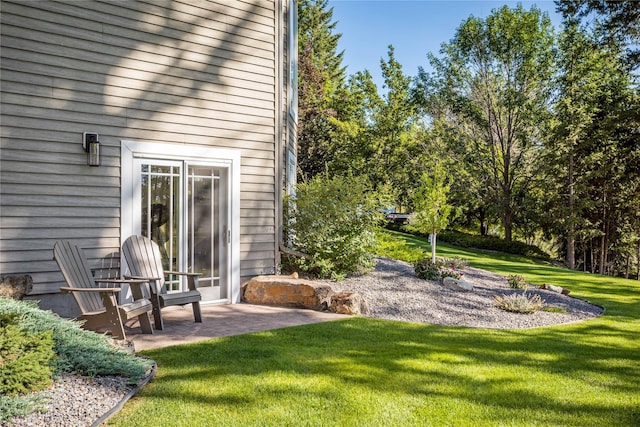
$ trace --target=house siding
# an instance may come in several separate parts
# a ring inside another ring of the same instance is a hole
[[[65,284],[52,257],[52,245],[59,239],[70,239],[83,248],[92,263],[120,249],[120,144],[123,139],[236,149],[241,150],[240,207],[240,278],[276,272],[281,176],[278,152],[295,138],[291,129],[276,129],[285,107],[276,82],[284,77],[280,68],[287,59],[277,52],[286,32],[283,21],[289,2],[261,0],[247,1],[106,1],[30,2],[2,0],[0,81],[2,125],[0,167],[0,274],[30,274],[34,280],[34,295],[56,293]],[[101,167],[88,167],[81,144],[82,132],[93,131],[100,133]]]

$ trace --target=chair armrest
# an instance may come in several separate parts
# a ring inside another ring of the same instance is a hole
[[[125,275],[125,278],[128,280],[133,280],[150,281],[161,280],[161,278],[155,277],[149,277],[137,276]]]
[[[94,278],[95,283],[105,283],[128,284],[140,284],[148,282],[149,279],[141,278],[139,278],[135,277],[137,278],[125,279],[114,279],[104,278],[106,279],[98,278]]]
[[[168,274],[187,276],[187,285],[190,291],[198,290],[198,278],[203,274],[201,273],[178,272],[172,271],[166,271],[163,273]]]
[[[194,273],[184,272],[168,271],[164,271],[165,274],[181,275],[188,276],[200,276],[203,274],[201,273]]]
[[[59,288],[61,292],[65,293],[78,292],[101,293],[116,293],[121,291],[121,288],[76,288],[63,287]]]

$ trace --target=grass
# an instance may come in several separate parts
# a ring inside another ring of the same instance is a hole
[[[640,308],[638,302],[640,282],[578,273],[508,255],[477,252],[438,245],[438,256],[467,258],[471,265],[504,274],[521,274],[531,283],[551,283],[568,288],[573,294],[608,308],[600,318],[574,324],[523,330],[496,330],[417,324],[357,318],[212,340],[144,352],[158,363],[158,375],[108,424],[120,426],[426,426],[585,426],[589,425],[640,426]],[[395,234],[416,247],[429,247],[423,240]]]

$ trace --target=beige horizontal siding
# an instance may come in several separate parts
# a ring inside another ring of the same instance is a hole
[[[54,292],[64,283],[50,255],[56,239],[70,239],[83,248],[93,265],[108,254],[118,251],[120,239],[120,143],[122,139],[237,149],[241,151],[241,276],[247,276],[274,271],[276,259],[275,212],[276,205],[275,158],[276,83],[276,2],[267,0],[245,1],[99,1],[2,1],[0,70],[1,158],[0,274],[32,274],[35,294]],[[87,130],[100,133],[102,165],[98,168],[87,167],[80,136]]]

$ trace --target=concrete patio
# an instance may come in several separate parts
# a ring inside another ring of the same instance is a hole
[[[268,306],[241,303],[225,305],[202,305],[203,323],[195,323],[191,305],[169,307],[162,310],[165,330],[154,330],[154,334],[142,334],[136,323],[130,328],[126,328],[127,338],[133,342],[135,351],[164,347],[213,338],[244,334],[249,333],[341,319],[351,317],[346,315],[303,309]]]

